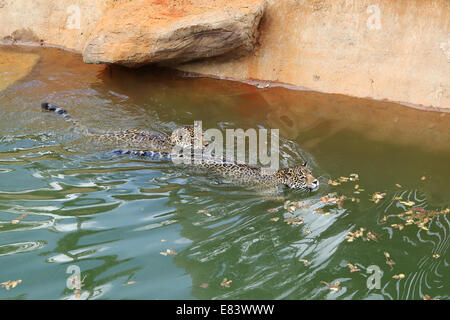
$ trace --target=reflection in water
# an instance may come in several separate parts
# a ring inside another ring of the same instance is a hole
[[[448,213],[432,217],[425,229],[409,225],[396,215],[409,209],[405,202],[427,210],[440,210],[449,207],[448,189],[450,154],[450,116],[446,113],[418,111],[389,103],[302,91],[291,91],[281,87],[261,89],[241,83],[200,78],[184,78],[166,70],[154,69],[130,70],[83,64],[79,56],[52,49],[23,48],[6,50],[40,55],[39,62],[29,74],[0,93],[0,282],[22,278],[22,283],[10,291],[0,290],[0,298],[94,299],[99,298],[176,299],[180,298],[315,299],[418,299],[426,295],[449,299],[445,285],[450,279],[448,268],[449,228]],[[39,110],[40,101],[49,101],[62,106],[83,123],[98,129],[136,128],[165,132],[201,119],[205,128],[279,128],[281,136],[281,166],[288,166],[309,160],[316,176],[321,176],[321,189],[316,193],[287,193],[282,200],[266,198],[252,191],[211,180],[206,174],[186,172],[165,162],[154,162],[136,157],[112,155],[112,146],[104,145],[73,132],[68,124]],[[67,268],[70,264],[80,266],[84,282],[80,296],[66,288]],[[368,290],[366,284],[369,265],[378,265],[383,273],[381,290]],[[378,241],[359,238],[347,243],[345,235],[362,227],[378,235]],[[325,204],[319,200],[331,191],[347,197],[341,207]],[[357,172],[361,180],[332,187],[325,182]],[[306,205],[292,215],[282,207],[285,199],[300,200]],[[334,293],[320,282],[341,282],[341,290]],[[303,219],[300,225],[288,225],[283,219],[295,216]],[[374,192],[386,193],[385,199],[377,203],[370,201]],[[389,252],[396,265],[386,265],[384,252]],[[348,263],[355,265],[361,271],[350,274]],[[220,284],[224,278],[232,280],[229,289]],[[177,255],[160,255],[171,247]],[[401,273],[406,274],[404,279],[391,278]],[[403,231],[391,225],[405,224]]]

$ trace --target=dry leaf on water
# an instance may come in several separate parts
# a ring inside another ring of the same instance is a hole
[[[14,288],[23,281],[19,279],[20,280],[13,281],[9,280],[5,282],[0,283],[1,287],[7,289],[5,290],[10,290],[10,288]]]
[[[340,282],[337,281],[333,284],[327,283],[329,282],[321,281],[321,283],[327,286],[331,291],[335,291],[336,292],[340,290]]]
[[[347,266],[348,268],[349,266],[350,270],[351,273],[358,272],[361,270],[352,264],[350,263],[348,263]]]
[[[303,219],[299,217],[295,217],[291,218],[288,218],[284,220],[288,225],[299,225],[303,224]]]
[[[300,258],[299,261],[303,263],[305,266],[308,262],[308,260]]]
[[[389,253],[388,252],[384,252],[384,255],[386,259],[386,264],[391,265],[391,266],[395,264],[395,263],[391,258]]]
[[[399,229],[400,231],[404,229],[404,226],[401,224],[391,224],[391,227]]]
[[[198,213],[202,213],[209,217],[211,217],[211,214],[206,210],[200,209],[202,210],[198,210]]]
[[[423,300],[441,300],[438,298],[433,298],[428,295],[424,295],[426,296],[423,296]]]
[[[11,221],[11,224],[16,224],[20,223],[20,221],[28,214],[24,213],[22,215],[17,218]]]
[[[377,203],[381,200],[385,198],[386,194],[387,193],[383,193],[377,192],[373,194],[371,200],[375,202],[376,203]]]
[[[221,286],[229,288],[231,283],[232,283],[232,280],[228,280],[227,278],[224,278],[221,283]]]
[[[328,180],[328,184],[333,186],[337,186],[341,184],[341,183],[338,182],[333,180]]]
[[[171,255],[175,255],[178,253],[175,251],[171,248],[170,248],[165,251],[164,252],[160,252],[161,255],[166,256]]]

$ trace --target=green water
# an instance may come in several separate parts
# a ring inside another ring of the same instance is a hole
[[[450,229],[448,214],[435,215],[423,229],[414,224],[399,230],[390,225],[406,222],[395,216],[411,208],[393,197],[399,197],[427,210],[441,210],[450,207],[450,114],[422,111],[387,103],[305,91],[294,91],[279,87],[262,89],[238,82],[181,76],[167,71],[148,69],[136,71],[83,64],[79,56],[53,49],[23,48],[2,48],[8,50],[39,53],[41,59],[29,74],[0,93],[0,282],[23,280],[13,289],[0,288],[0,299],[405,299],[421,299],[425,295],[446,300],[450,295],[449,249]],[[265,197],[251,190],[210,179],[207,174],[193,174],[166,162],[153,162],[144,158],[113,155],[111,146],[101,145],[74,132],[57,116],[40,112],[41,101],[52,102],[65,108],[77,119],[96,129],[138,128],[166,132],[202,119],[204,128],[280,128],[281,162],[282,167],[307,161],[322,184],[318,192],[306,194],[287,193],[282,200]],[[289,225],[283,220],[292,216],[282,207],[286,199],[318,204],[321,197],[333,191],[348,197],[340,209],[336,204],[323,208],[330,214],[316,213],[313,206],[297,210],[294,215],[304,219],[302,225]],[[81,293],[66,288],[67,267],[77,265],[84,280]],[[381,289],[369,289],[365,283],[370,275],[366,268],[376,264],[381,270]],[[378,241],[359,238],[349,243],[344,236],[361,227],[376,233]],[[358,173],[360,180],[330,187],[327,180]],[[330,291],[321,281],[340,282],[340,291]],[[369,200],[374,192],[386,193],[385,198],[377,203]],[[388,252],[396,265],[387,265],[384,252]],[[351,273],[347,263],[355,265],[361,271]],[[177,255],[161,255],[171,247]],[[228,287],[220,284],[225,278],[232,281]],[[355,183],[365,190],[355,194]],[[402,280],[391,278],[400,274],[406,275]],[[279,212],[267,212],[277,207]]]

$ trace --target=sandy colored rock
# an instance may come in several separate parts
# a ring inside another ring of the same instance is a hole
[[[83,60],[88,63],[102,63],[123,65],[129,67],[136,67],[148,64],[163,62],[173,62],[177,63],[218,56],[226,54],[232,57],[242,56],[253,50],[257,40],[257,30],[265,8],[265,0],[217,0],[213,2],[202,0],[185,0],[173,1],[151,0],[136,0],[131,2],[121,4],[107,14],[101,21],[88,40],[83,53]]]
[[[252,79],[280,82],[323,92],[394,101],[429,107],[450,108],[450,0],[411,0],[405,1],[377,0],[267,0],[267,6],[259,29],[258,46],[251,54],[233,61],[216,61],[212,58],[180,65],[176,68],[202,74],[243,80]],[[38,38],[46,44],[53,44],[81,52],[101,20],[121,5],[136,2],[127,0],[0,0],[0,44],[3,38],[24,39],[22,30],[27,30],[27,39]],[[201,0],[184,1],[178,0],[158,0],[158,5],[166,20],[172,15],[176,18]],[[205,10],[219,10],[227,6],[228,2],[221,0],[203,0]],[[125,29],[137,29],[132,25],[126,25],[121,21],[115,21]],[[229,0],[230,3],[253,3],[249,1]],[[120,47],[113,50],[130,50]]]
[[[26,76],[32,69],[39,60],[39,56],[35,54],[28,53],[24,53],[10,52],[4,49],[0,49],[0,91],[5,89],[12,84]],[[12,71],[11,66],[15,66]]]
[[[413,0],[403,1],[381,0],[307,0],[303,1],[285,0],[268,0],[268,4],[260,30],[260,45],[254,55],[233,61],[211,61],[197,62],[181,66],[183,70],[202,74],[243,80],[255,79],[286,83],[322,92],[343,94],[360,97],[366,97],[440,108],[450,108],[450,0]]]

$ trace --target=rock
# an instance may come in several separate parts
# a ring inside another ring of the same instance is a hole
[[[257,41],[258,27],[266,5],[265,0],[136,0],[118,5],[107,13],[90,36],[83,51],[83,58],[86,63],[97,63],[116,64],[131,67],[138,67],[144,65],[164,62],[177,63],[217,56],[238,57],[252,51]]]
[[[4,40],[8,40],[14,43],[16,42],[25,43],[30,43],[39,42],[40,40],[34,33],[30,28],[25,29],[25,28],[21,29],[18,29],[11,33],[12,34],[3,38]]]

